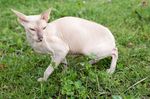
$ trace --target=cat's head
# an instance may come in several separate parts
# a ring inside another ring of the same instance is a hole
[[[51,9],[49,9],[42,13],[38,15],[30,15],[28,16],[18,11],[11,9],[17,16],[18,18],[19,23],[23,26],[28,34],[29,35],[37,42],[41,42],[43,39],[43,35],[48,23],[49,17],[49,15],[51,11]]]

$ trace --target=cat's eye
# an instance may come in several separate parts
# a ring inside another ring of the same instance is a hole
[[[30,30],[35,31],[35,29],[34,28],[30,28]]]
[[[46,26],[42,28],[44,29],[43,30],[47,27]]]

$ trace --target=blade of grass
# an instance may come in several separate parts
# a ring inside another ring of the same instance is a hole
[[[128,89],[123,92],[125,93],[126,92],[138,84],[142,82],[148,78],[149,77],[146,77],[142,79],[141,80],[136,82],[136,83],[131,86],[127,88]]]

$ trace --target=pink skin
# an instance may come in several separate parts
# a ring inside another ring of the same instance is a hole
[[[12,10],[18,17],[18,19],[21,25],[23,25],[26,31],[27,40],[31,46],[36,52],[40,53],[44,53],[51,54],[52,58],[52,63],[55,63],[56,68],[62,62],[66,63],[66,55],[72,53],[80,54],[84,55],[89,56],[93,54],[96,56],[94,61],[90,63],[97,61],[106,57],[111,56],[112,58],[111,64],[109,69],[107,69],[107,72],[111,74],[115,71],[118,57],[118,50],[117,50],[114,37],[108,28],[92,21],[86,20],[81,18],[73,17],[64,17],[48,23],[49,18],[50,10],[48,10],[39,15],[35,15],[27,16],[17,11],[13,10]],[[51,75],[54,70],[54,69],[51,63],[47,68],[44,73],[44,76],[38,79],[38,81],[46,81],[50,75]]]

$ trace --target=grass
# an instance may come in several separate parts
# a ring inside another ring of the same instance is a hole
[[[62,99],[67,97],[72,99],[77,98],[87,98],[122,99],[146,99],[150,98],[150,31],[150,1],[148,6],[143,7],[139,6],[141,0],[114,0],[110,3],[105,0],[38,0],[0,0],[0,99],[29,99],[33,98],[40,99],[54,98]],[[88,65],[88,57],[81,57],[75,58],[71,56],[67,57],[69,63],[67,72],[63,73],[63,64],[58,67],[50,77],[47,82],[43,83],[37,82],[37,78],[42,76],[44,71],[49,64],[50,63],[50,59],[48,55],[42,55],[35,53],[27,43],[24,30],[19,24],[16,19],[16,17],[10,10],[11,7],[22,12],[26,14],[38,14],[43,11],[49,8],[49,6],[53,8],[50,21],[57,19],[64,16],[75,16],[95,21],[104,25],[108,27],[112,32],[114,34],[119,51],[119,58],[116,72],[112,75],[108,75],[105,71],[109,67],[111,59],[107,58],[100,61],[94,66]]]

